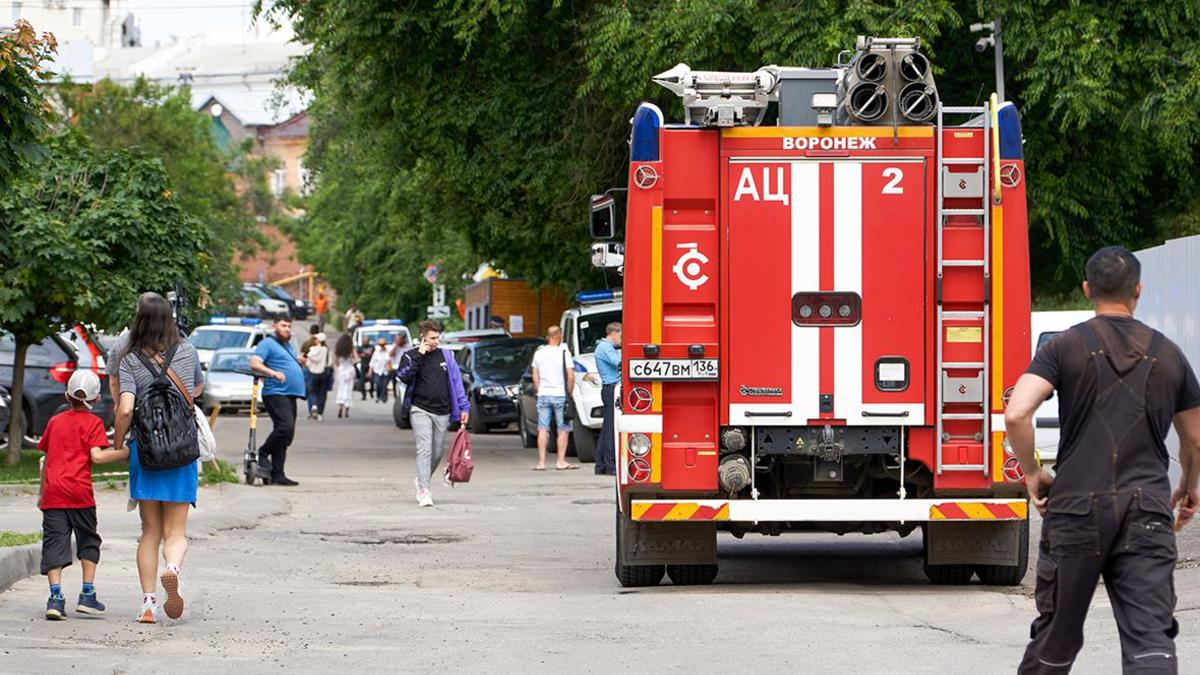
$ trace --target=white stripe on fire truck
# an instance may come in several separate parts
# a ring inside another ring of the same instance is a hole
[[[862,293],[862,259],[863,253],[862,230],[862,163],[840,161],[834,163],[834,291]],[[853,424],[861,422],[862,393],[862,323],[855,326],[836,329],[837,340],[834,352],[834,416]]]
[[[663,417],[661,414],[655,415],[637,414],[635,415],[622,415],[617,426],[618,430],[622,433],[662,433]]]
[[[810,161],[791,162],[791,227],[792,293],[818,291],[820,280],[820,186],[819,163]],[[792,338],[791,365],[792,375],[790,404],[794,416],[792,424],[804,424],[806,419],[818,417],[820,386],[820,330],[812,327],[797,327],[793,325],[791,329]]]

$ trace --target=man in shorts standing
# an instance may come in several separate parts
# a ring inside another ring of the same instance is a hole
[[[569,348],[562,344],[562,330],[557,326],[550,326],[547,331],[547,344],[538,348],[533,358],[532,373],[534,388],[537,394],[538,432],[538,463],[533,469],[539,471],[547,469],[545,463],[552,420],[557,429],[557,458],[556,469],[561,470],[579,469],[578,464],[568,464],[565,459],[572,424],[566,419],[569,392],[573,390],[574,382],[573,363]]]

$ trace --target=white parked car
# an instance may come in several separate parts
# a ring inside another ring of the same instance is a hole
[[[607,324],[622,321],[622,304],[619,300],[580,305],[563,313],[560,323],[566,345],[574,356],[575,370],[575,385],[572,394],[576,412],[572,435],[572,442],[578,459],[583,462],[594,462],[596,445],[603,420],[601,389],[594,353],[597,343],[604,338]],[[586,295],[604,297],[600,292]],[[584,377],[590,373],[595,377]]]
[[[355,329],[352,338],[355,348],[361,348],[376,345],[381,337],[389,345],[393,344],[397,335],[403,334],[407,337],[409,346],[415,346],[410,331],[404,324],[404,320],[394,319],[374,319],[365,321],[362,325]]]
[[[226,349],[215,350],[204,380],[205,384],[200,404],[205,414],[210,414],[213,409],[218,406],[227,411],[236,411],[249,410],[253,389],[253,376],[248,374],[250,360],[254,353],[252,349],[244,348]],[[261,405],[262,401],[261,388],[255,398],[256,404]]]
[[[238,307],[238,314],[245,317],[255,317],[269,319],[290,319],[292,310],[288,303],[270,295],[257,285],[245,284],[243,288],[243,301]]]
[[[235,348],[248,349],[255,347],[268,333],[260,320],[232,317],[215,316],[210,319],[210,323],[196,327],[188,338],[197,351],[203,369],[207,369],[213,357],[214,352],[219,349]]]
[[[1031,313],[1031,356],[1036,354],[1040,348],[1060,333],[1093,317],[1094,313],[1090,311],[1044,311]],[[1059,436],[1058,396],[1056,392],[1040,406],[1035,415],[1035,445],[1042,462],[1046,464],[1054,464],[1057,460]]]

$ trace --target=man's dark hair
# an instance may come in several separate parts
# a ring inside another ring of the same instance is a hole
[[[442,327],[440,323],[432,320],[423,320],[418,325],[418,331],[419,335],[423,336],[430,332],[435,332],[442,333]]]
[[[1110,246],[1101,249],[1092,255],[1086,265],[1086,277],[1092,299],[1121,302],[1133,300],[1140,280],[1140,263],[1130,250],[1119,246]]]
[[[312,324],[310,327],[310,333],[311,335],[315,335],[320,332],[319,326],[316,324]]]

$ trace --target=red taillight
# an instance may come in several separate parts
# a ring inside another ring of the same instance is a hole
[[[52,379],[63,384],[67,384],[76,367],[74,363],[70,362],[63,362],[50,367],[49,372]]]
[[[99,349],[81,324],[76,324],[74,327],[75,334],[79,335],[92,357],[92,364],[90,369],[98,375],[101,375],[101,370],[105,368],[103,357]]]

